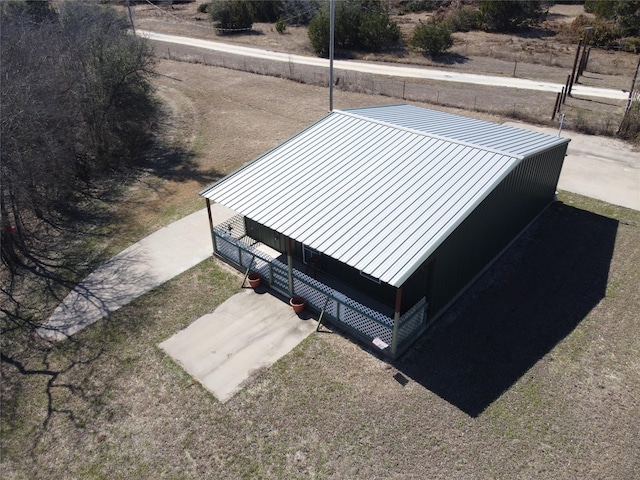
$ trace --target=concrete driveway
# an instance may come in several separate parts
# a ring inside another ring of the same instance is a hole
[[[633,151],[631,147],[623,141],[613,138],[583,134],[571,131],[563,130],[560,136],[571,139],[558,184],[559,189],[602,200],[606,202],[640,211],[640,152]],[[538,131],[557,136],[558,129],[540,127],[508,121],[506,125]]]
[[[208,390],[214,394],[221,402],[225,402],[241,389],[243,384],[251,375],[253,371],[269,366],[290,351],[315,330],[317,322],[304,312],[299,317],[285,301],[262,289],[257,292],[247,289],[228,299],[212,312],[200,318],[159,345],[169,355]]]

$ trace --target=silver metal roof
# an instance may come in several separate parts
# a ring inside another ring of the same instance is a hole
[[[521,160],[524,152],[548,148],[568,140],[406,105],[335,111],[205,190],[201,194],[281,233],[393,286],[400,286],[442,242]],[[473,130],[466,134],[457,121]],[[477,133],[482,127],[486,138]]]
[[[350,109],[346,111],[369,118],[406,128],[413,129],[427,134],[441,136],[451,140],[468,143],[476,146],[503,151],[515,156],[529,156],[541,150],[545,150],[557,144],[567,143],[567,139],[551,136],[546,134],[485,121],[439,111],[431,110],[404,104],[385,106],[376,106]]]

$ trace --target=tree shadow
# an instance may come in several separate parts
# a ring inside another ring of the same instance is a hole
[[[432,57],[432,61],[436,64],[441,65],[446,65],[463,64],[469,61],[469,57],[456,53],[450,52],[444,54]]]
[[[187,151],[181,148],[161,145],[159,145],[154,148],[152,153],[146,156],[141,162],[139,167],[144,171],[152,173],[162,179],[180,182],[195,181],[203,185],[210,184],[221,178],[222,173],[215,169],[202,170],[199,165],[195,160],[195,154],[191,151]]]
[[[477,417],[573,330],[606,295],[609,268],[614,249],[618,221],[558,203],[546,211],[508,251],[437,321],[435,326],[395,363],[400,371],[472,417]]]
[[[526,39],[542,39],[556,36],[557,32],[551,29],[542,27],[537,27],[533,26],[514,33],[519,37]]]

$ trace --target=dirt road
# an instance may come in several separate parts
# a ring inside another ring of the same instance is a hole
[[[499,87],[514,88],[557,93],[562,90],[563,85],[555,83],[519,78],[473,74],[448,70],[439,70],[431,68],[423,68],[345,60],[334,60],[334,68],[343,70],[395,77],[423,79]],[[137,34],[154,41],[200,48],[265,60],[328,68],[329,60],[320,58],[284,53],[208,40],[158,33],[146,30],[138,30]],[[625,91],[579,85],[574,85],[573,94],[580,96],[625,100],[629,94]]]

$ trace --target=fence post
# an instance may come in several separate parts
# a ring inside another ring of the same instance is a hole
[[[557,95],[553,111],[551,118],[551,120],[554,120],[556,114],[559,108],[564,91],[564,87],[563,86],[562,91],[563,92],[558,92]]]
[[[571,75],[570,76],[570,82],[569,87],[567,93],[567,95],[571,96],[571,92],[573,84],[577,81],[576,74],[576,69],[578,64],[578,60],[580,56],[580,53],[582,45],[582,39],[580,39],[578,45]]]
[[[397,353],[398,336],[400,320],[400,314],[402,298],[402,287],[398,287],[396,291],[394,322],[392,333],[391,354],[393,356]]]
[[[570,89],[571,75],[568,75],[567,77],[567,81],[563,90],[563,94],[561,103],[563,104],[566,102],[566,98]]]

